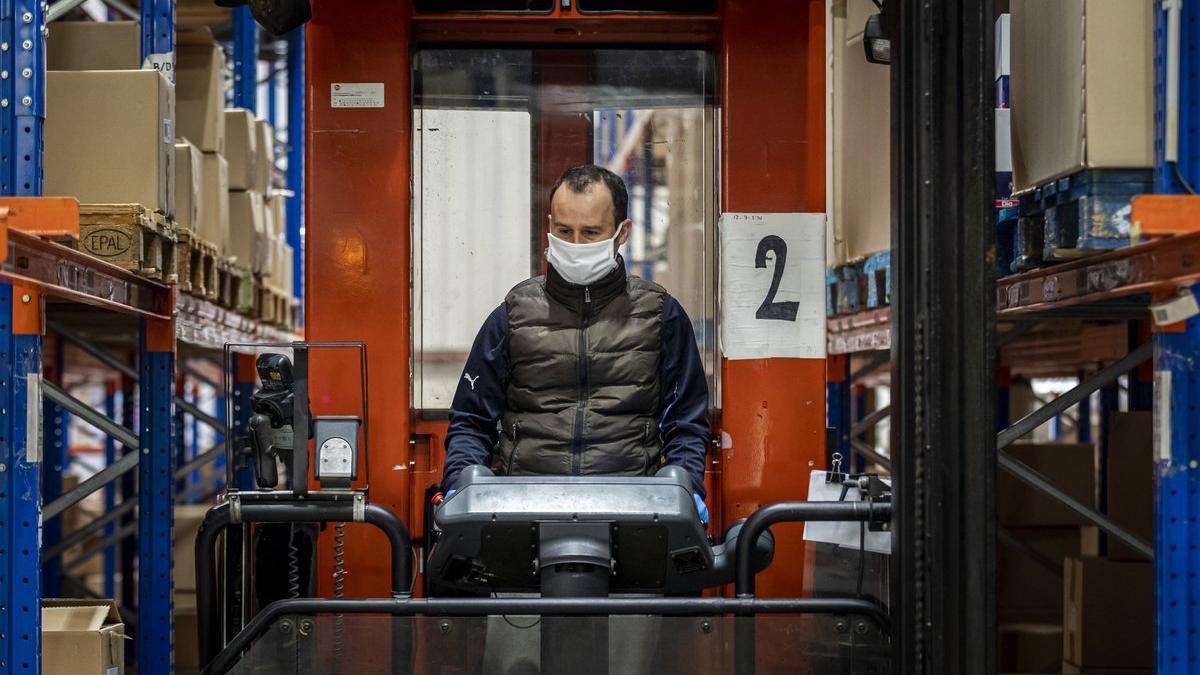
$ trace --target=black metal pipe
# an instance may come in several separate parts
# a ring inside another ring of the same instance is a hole
[[[764,530],[773,524],[784,522],[878,522],[891,520],[892,511],[891,504],[885,502],[839,501],[817,502],[796,501],[774,503],[759,509],[747,519],[738,536],[736,555],[736,575],[735,590],[738,598],[751,598],[754,594],[755,572],[751,563],[751,554],[755,543]]]
[[[220,651],[216,588],[217,583],[215,562],[218,537],[223,530],[234,523],[234,511],[229,501],[210,508],[197,534],[195,553],[198,634],[201,663],[208,663]],[[355,507],[350,499],[342,501],[285,501],[265,503],[241,503],[238,508],[239,522],[268,523],[303,522],[312,523],[339,522],[353,522]],[[405,525],[395,514],[375,504],[366,504],[363,508],[363,522],[374,525],[387,536],[391,545],[392,579],[393,593],[398,595],[407,594],[410,590],[411,579],[409,557],[411,546],[411,538]]]
[[[656,597],[652,598],[410,598],[388,599],[290,599],[273,602],[265,608],[208,663],[201,674],[212,675],[228,672],[242,653],[277,620],[283,616],[302,614],[368,614],[448,616],[525,615],[562,616],[653,615],[658,616],[713,616],[725,614],[745,615],[775,613],[810,614],[816,613],[857,615],[872,619],[886,635],[891,633],[890,619],[881,607],[869,601],[849,598],[799,598],[793,599]]]

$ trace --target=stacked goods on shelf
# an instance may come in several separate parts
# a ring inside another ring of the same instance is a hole
[[[1150,4],[1117,0],[1064,0],[1060,2],[1012,0],[1011,83],[1013,187],[1020,200],[1015,271],[1029,269],[1046,262],[1075,258],[1092,250],[1128,246],[1130,235],[1130,199],[1152,189],[1153,143],[1153,8]]]
[[[101,71],[49,71],[47,76],[43,166],[45,195],[76,197],[81,204],[79,249],[144,275],[169,282],[174,282],[174,161],[174,87],[163,75],[153,70],[109,70]]]
[[[1109,423],[1107,460],[1108,464],[1106,492],[1108,516],[1120,526],[1144,541],[1153,543],[1155,538],[1154,515],[1154,477],[1153,416],[1150,411],[1113,413]],[[1108,558],[1115,561],[1145,561],[1130,548],[1110,538],[1108,549]]]
[[[197,147],[184,139],[175,144],[176,222],[177,245],[176,252],[176,276],[181,290],[199,297],[208,297],[210,290],[215,289],[216,281],[217,250],[215,245],[201,236],[202,225],[206,217],[205,189],[203,167],[203,155]]]
[[[1155,653],[1154,619],[1155,613],[1155,565],[1109,536],[1107,557],[1070,559],[1065,562],[1063,585],[1064,624],[1062,672],[1107,675],[1153,673]],[[1113,413],[1110,420],[1107,448],[1107,514],[1118,525],[1153,546],[1154,540],[1154,465],[1153,414],[1147,411]]]
[[[1113,672],[1151,674],[1154,668],[1155,648],[1155,575],[1153,562],[1122,562],[1099,558],[1067,559],[1064,567],[1063,594],[1065,620],[1063,638],[1063,672],[1098,674]]]
[[[1004,276],[1010,272],[1015,253],[1019,200],[1013,198],[1013,170],[1010,95],[1011,69],[1011,14],[1003,14],[995,21],[995,108],[994,112],[995,134],[995,179],[994,194],[997,213],[996,221],[997,245],[997,275]]]
[[[263,187],[259,182],[259,133],[253,113],[243,109],[228,109],[224,111],[226,132],[226,157],[228,161],[230,218],[229,253],[237,269],[238,287],[235,308],[240,312],[257,317],[259,310],[259,297],[257,275],[261,275],[268,263],[260,244],[265,232]]]
[[[268,225],[264,245],[270,247],[271,253],[269,274],[264,275],[262,316],[263,320],[286,329],[294,328],[297,323],[297,304],[293,294],[293,249],[286,241],[286,195],[281,192],[273,192],[267,200],[265,214]]]
[[[890,286],[890,172],[890,72],[887,66],[866,62],[861,34],[868,18],[879,10],[872,0],[833,0],[828,19],[833,27],[828,59],[831,66],[829,80],[831,109],[828,116],[832,128],[829,172],[831,184],[827,261],[831,268],[828,278],[828,309],[830,314],[845,314],[888,305]]]
[[[197,228],[197,240],[215,254],[215,279],[203,289],[205,297],[231,309],[236,303],[237,270],[229,257],[230,237],[229,186],[224,108],[225,100],[224,86],[226,61],[224,52],[207,28],[179,31],[177,38],[176,64],[178,131],[201,151],[201,201],[205,204]]]
[[[1062,565],[1065,558],[1098,555],[1099,532],[1077,514],[1006,472],[999,471],[996,480],[996,519],[1002,535],[997,545],[997,575],[996,598],[998,623],[1005,626],[1036,624],[1062,627]],[[1018,443],[1006,449],[1013,457],[1036,470],[1069,496],[1093,508],[1096,502],[1096,492],[1094,446],[1090,444],[1044,444]]]
[[[46,43],[47,70],[138,70],[141,66],[140,45],[141,35],[140,24],[135,21],[98,22],[94,21],[55,21],[48,24],[49,30]]]

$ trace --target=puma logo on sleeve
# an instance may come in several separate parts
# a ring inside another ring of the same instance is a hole
[[[473,378],[468,373],[464,373],[463,378],[465,380],[470,384],[472,392],[475,390],[475,384],[479,377],[478,375]]]

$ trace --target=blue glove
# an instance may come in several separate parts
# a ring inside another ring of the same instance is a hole
[[[443,501],[448,500],[457,492],[457,489],[450,489],[445,493]]]
[[[703,499],[698,494],[694,494],[694,502],[702,525],[707,526],[709,519],[709,512]]]

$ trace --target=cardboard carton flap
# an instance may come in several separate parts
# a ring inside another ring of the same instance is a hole
[[[42,607],[43,631],[72,632],[78,631],[89,632],[98,631],[105,626],[123,623],[114,600],[75,599],[44,599]]]

